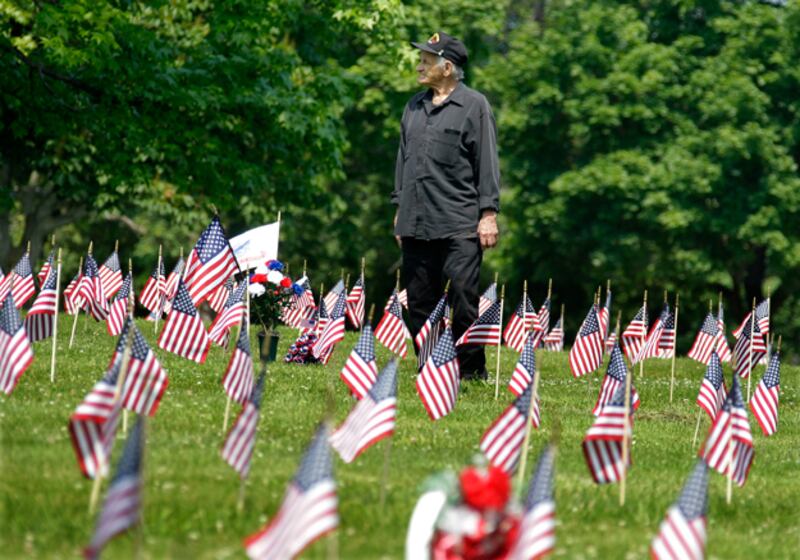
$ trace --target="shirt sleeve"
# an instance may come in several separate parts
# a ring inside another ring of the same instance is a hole
[[[399,206],[400,202],[400,195],[402,190],[403,180],[403,172],[406,147],[405,126],[407,107],[404,111],[401,123],[401,131],[400,138],[396,160],[394,188],[391,194],[390,200],[393,205]]]
[[[488,102],[485,99],[481,107],[478,121],[477,140],[475,150],[475,174],[479,196],[479,211],[490,209],[499,212],[499,198],[500,178],[496,134],[496,123]]]

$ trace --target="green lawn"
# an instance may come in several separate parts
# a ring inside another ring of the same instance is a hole
[[[242,538],[258,529],[277,510],[286,487],[334,389],[337,423],[345,417],[353,403],[338,375],[357,334],[348,334],[327,367],[275,364],[270,366],[244,512],[236,514],[238,477],[219,455],[225,398],[220,381],[229,357],[215,346],[202,367],[157,349],[162,365],[169,371],[170,383],[157,415],[147,423],[144,558],[244,558]],[[674,403],[669,403],[669,361],[653,360],[646,362],[644,379],[634,378],[642,401],[634,431],[633,466],[630,471],[626,507],[618,506],[618,485],[599,487],[592,482],[579,445],[592,420],[590,413],[602,378],[598,372],[589,381],[572,379],[566,353],[538,355],[542,378],[540,386],[543,427],[532,435],[532,451],[536,455],[548,439],[556,418],[561,422],[561,433],[555,485],[558,524],[556,556],[571,558],[643,558],[667,508],[675,500],[693,464],[696,451],[691,445],[698,409],[694,402],[704,367],[684,358],[678,361]],[[50,340],[35,345],[36,359],[10,397],[0,395],[0,554],[4,558],[76,558],[89,539],[95,522],[87,513],[91,482],[81,477],[67,432],[67,418],[103,372],[115,344],[102,325],[80,319],[74,348],[67,350],[70,319],[62,318],[59,337],[59,365],[55,385],[49,381]],[[381,442],[349,465],[336,462],[341,524],[336,534],[340,559],[402,558],[405,529],[421,484],[428,475],[446,468],[460,468],[477,453],[480,436],[513,397],[504,387],[495,402],[493,385],[472,382],[463,387],[455,413],[436,423],[429,420],[413,388],[414,359],[402,363],[397,432],[391,445],[391,465],[386,508],[379,509],[380,483],[387,441]],[[751,416],[757,455],[745,488],[735,487],[732,505],[725,504],[725,479],[712,472],[707,551],[710,558],[796,558],[800,547],[800,447],[797,381],[799,368],[783,366],[779,432],[766,439]],[[109,544],[106,557],[131,558],[135,542],[125,535]],[[501,380],[507,383],[517,356],[511,350],[502,349]],[[308,558],[326,558],[330,547],[323,539],[305,553]],[[152,323],[139,323],[147,339],[155,346]],[[292,331],[282,331],[281,351],[289,344]],[[387,363],[389,353],[379,348],[379,365]],[[489,364],[494,364],[495,349],[488,349]],[[709,427],[704,414],[701,435]],[[754,384],[764,369],[757,368]]]

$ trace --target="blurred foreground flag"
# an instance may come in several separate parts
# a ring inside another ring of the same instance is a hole
[[[255,560],[281,560],[297,557],[309,544],[338,527],[338,502],[333,471],[332,451],[328,444],[329,435],[327,426],[323,424],[318,429],[311,443],[306,450],[296,474],[286,492],[281,508],[264,528],[246,538],[244,543],[248,557]]]
[[[280,227],[280,220],[247,231],[230,239],[230,243],[239,264],[243,269],[252,269],[268,260],[277,259]]]

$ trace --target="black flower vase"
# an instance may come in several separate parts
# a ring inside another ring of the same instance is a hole
[[[263,362],[272,362],[276,361],[278,345],[280,337],[279,332],[260,330],[257,335],[259,340],[260,358]]]

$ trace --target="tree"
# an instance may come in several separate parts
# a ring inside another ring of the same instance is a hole
[[[239,208],[243,200],[273,214],[286,200],[301,207],[311,202],[329,180],[340,178],[346,138],[341,114],[351,104],[360,79],[348,71],[352,56],[341,44],[356,42],[390,25],[399,8],[394,0],[284,1],[212,3],[200,2],[121,3],[81,0],[67,3],[39,2],[4,3],[0,7],[0,68],[3,78],[0,102],[0,250],[6,265],[14,261],[28,239],[37,252],[49,231],[106,212],[127,212],[133,199],[145,189],[150,203],[168,205],[178,193],[189,193],[197,202],[211,201],[222,210]]]
[[[796,67],[798,3],[779,8],[751,2],[645,2],[547,3],[543,26],[530,18],[511,30],[506,43],[477,75],[496,100],[506,188],[503,209],[506,238],[496,261],[515,284],[531,272],[540,284],[553,275],[563,300],[589,303],[593,285],[611,277],[624,282],[618,302],[633,309],[640,288],[680,290],[689,317],[701,315],[707,299],[722,289],[736,318],[749,309],[750,298],[780,286],[774,301],[778,306],[796,291],[797,281],[792,273],[800,263],[800,149],[796,92],[800,89]],[[586,309],[573,309],[575,321]]]

